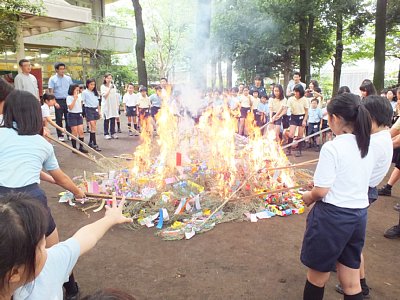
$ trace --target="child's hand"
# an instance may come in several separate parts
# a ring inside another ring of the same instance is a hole
[[[122,215],[123,207],[124,209],[125,200],[125,196],[123,196],[121,201],[117,204],[116,196],[114,192],[113,195],[111,206],[105,206],[106,210],[105,217],[113,219],[112,220],[113,224],[117,224],[130,223],[134,222],[132,218],[128,218]]]

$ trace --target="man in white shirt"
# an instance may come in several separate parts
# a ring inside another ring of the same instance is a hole
[[[20,73],[16,76],[14,80],[14,84],[16,89],[23,90],[31,93],[36,96],[38,100],[40,100],[39,95],[38,83],[36,78],[34,75],[30,74],[31,70],[31,64],[29,60],[25,59],[21,59],[19,62],[19,65],[21,69],[21,73]]]
[[[306,87],[306,84],[302,82],[301,81],[301,76],[300,72],[294,72],[293,77],[293,79],[289,81],[286,91],[286,96],[289,97],[293,96],[294,94],[294,90],[293,92],[294,87],[298,84],[301,84],[303,87],[305,91]]]

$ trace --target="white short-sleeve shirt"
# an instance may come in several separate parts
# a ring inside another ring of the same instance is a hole
[[[75,113],[82,113],[82,100],[79,96],[75,103],[72,109],[68,108],[68,112]],[[67,105],[73,104],[74,96],[69,95],[68,97],[67,95],[66,101]]]
[[[74,238],[71,238],[63,242],[57,244],[48,249],[47,250],[47,258],[43,269],[35,280],[21,287],[14,292],[13,299],[16,300],[41,300],[45,299],[58,300],[63,300],[63,283],[67,281],[69,276],[79,257],[80,253],[80,246],[78,241]]]
[[[387,173],[390,167],[392,159],[393,153],[393,145],[391,137],[389,130],[383,130],[371,135],[370,147],[370,151],[374,154],[375,160],[375,164],[370,181],[370,187],[374,187],[378,185],[383,179]]]
[[[50,108],[45,102],[41,107],[42,114],[42,118],[44,119],[50,116]]]
[[[138,97],[135,93],[129,94],[129,92],[123,96],[123,103],[126,104],[127,107],[132,107],[137,106],[138,102]]]
[[[369,206],[368,195],[368,188],[375,163],[373,151],[369,151],[366,157],[361,158],[361,154],[358,148],[355,135],[351,134],[340,134],[332,141],[326,142],[321,149],[319,160],[314,176],[314,184],[316,187],[329,188],[329,191],[322,201],[339,207],[348,208],[365,208]]]

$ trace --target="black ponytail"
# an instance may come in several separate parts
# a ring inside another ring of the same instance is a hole
[[[372,127],[370,115],[367,109],[362,105],[358,105],[358,109],[356,120],[354,123],[354,132],[353,132],[356,137],[357,144],[359,149],[361,153],[361,157],[364,158],[368,153],[369,143],[370,145],[371,125]]]
[[[327,110],[330,115],[335,115],[342,118],[346,123],[353,127],[353,133],[356,137],[357,144],[361,154],[361,157],[364,158],[368,154],[368,150],[370,142],[371,128],[371,118],[369,113],[367,109],[361,103],[360,97],[354,94],[350,93],[346,93],[335,96],[330,102],[327,107]]]

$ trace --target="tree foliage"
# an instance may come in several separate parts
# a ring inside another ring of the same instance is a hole
[[[11,51],[16,51],[17,45],[16,43],[17,39],[18,26],[20,26],[24,20],[23,13],[27,13],[36,15],[40,15],[43,11],[42,1],[37,1],[35,4],[28,0],[2,0],[0,3],[0,52],[4,51],[7,46],[11,47]]]

